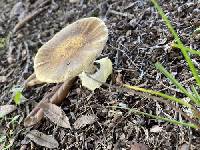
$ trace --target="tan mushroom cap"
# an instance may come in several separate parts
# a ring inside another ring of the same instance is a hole
[[[43,82],[52,83],[56,83],[61,82],[72,79],[83,71],[86,71],[93,63],[96,58],[102,51],[107,41],[108,37],[108,30],[105,24],[101,19],[94,17],[87,18],[81,19],[69,25],[64,28],[59,32],[50,40],[39,49],[34,60],[34,68],[37,79]]]

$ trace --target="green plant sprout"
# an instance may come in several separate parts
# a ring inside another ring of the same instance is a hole
[[[161,16],[169,30],[174,37],[175,38],[175,42],[176,43],[172,44],[172,47],[180,49],[189,67],[196,82],[197,87],[194,85],[191,86],[191,92],[187,91],[184,87],[179,81],[175,79],[171,72],[168,72],[158,61],[155,65],[156,69],[163,73],[179,90],[182,93],[188,98],[190,99],[190,102],[187,102],[174,96],[171,96],[161,92],[159,92],[152,90],[129,85],[125,84],[122,86],[127,89],[148,93],[148,94],[158,96],[171,101],[179,104],[192,110],[193,115],[192,118],[185,118],[189,120],[189,122],[183,122],[159,116],[152,115],[144,112],[139,111],[135,109],[117,107],[115,108],[127,109],[131,112],[133,112],[140,115],[144,115],[158,120],[162,120],[178,125],[186,126],[198,129],[200,129],[200,123],[199,125],[198,120],[200,117],[200,112],[195,108],[199,106],[200,106],[200,96],[196,89],[200,87],[200,77],[198,73],[198,71],[195,67],[188,53],[200,55],[200,52],[198,51],[185,46],[183,44],[175,30],[173,28],[169,20],[165,14],[162,9],[158,4],[156,0],[151,0],[158,12]],[[191,122],[195,117],[197,120]]]
[[[24,97],[22,94],[22,92],[23,88],[19,87],[15,87],[10,91],[12,91],[13,95],[12,93],[13,97],[12,95],[14,101],[16,105],[19,105]]]

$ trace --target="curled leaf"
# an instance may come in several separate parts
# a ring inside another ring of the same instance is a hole
[[[93,91],[101,86],[102,84],[101,82],[105,83],[108,77],[112,72],[112,63],[110,59],[108,58],[103,58],[101,59],[94,62],[96,62],[100,64],[100,69],[95,73],[91,75],[88,75],[84,72],[83,71],[80,75],[79,73],[80,80],[81,78],[82,85]]]
[[[63,127],[64,128],[71,128],[68,117],[65,114],[61,108],[54,104],[50,103],[41,103],[40,108],[42,108],[44,113],[46,117],[50,119],[51,121],[59,126]]]
[[[85,115],[83,116],[82,116],[75,121],[74,126],[75,129],[79,129],[83,127],[84,127],[89,124],[93,124],[97,119],[97,116],[95,115]]]
[[[18,108],[14,105],[2,105],[4,106],[0,106],[0,118],[1,118],[10,113],[16,110]]]
[[[58,143],[53,136],[44,134],[45,133],[40,132],[36,130],[33,130],[29,132],[27,133],[29,134],[25,135],[37,144],[41,146],[43,146],[49,148],[58,148],[59,144]]]

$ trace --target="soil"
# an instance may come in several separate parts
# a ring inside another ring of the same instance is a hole
[[[0,37],[10,39],[4,47],[0,47],[0,76],[6,76],[6,81],[0,81],[0,104],[14,104],[12,96],[12,89],[17,86],[22,86],[24,82],[33,72],[33,59],[39,48],[65,26],[81,18],[93,16],[102,18],[105,22],[109,30],[109,39],[100,57],[98,58],[109,57],[113,64],[113,73],[106,83],[116,85],[120,83],[125,83],[159,91],[182,98],[184,97],[166,78],[163,74],[156,70],[154,64],[158,61],[164,65],[166,69],[172,72],[179,81],[183,83],[187,89],[193,81],[191,74],[185,61],[179,49],[171,48],[174,38],[170,33],[150,1],[146,0],[139,1],[131,0],[80,0],[76,3],[70,3],[69,0],[48,0],[46,4],[44,0],[1,0],[0,5]],[[80,129],[65,129],[57,126],[46,118],[40,123],[30,128],[24,128],[23,123],[24,119],[27,115],[42,98],[46,92],[50,91],[55,84],[47,84],[39,85],[23,90],[23,95],[29,100],[18,106],[16,111],[6,116],[1,122],[1,134],[7,135],[7,139],[14,141],[10,149],[16,150],[23,146],[27,149],[48,149],[29,141],[25,137],[27,131],[34,129],[49,135],[53,135],[59,143],[59,149],[92,149],[99,150],[104,149],[108,150],[112,149],[117,150],[135,149],[134,144],[139,143],[144,147],[148,149],[170,150],[183,148],[184,144],[189,145],[191,149],[200,149],[200,135],[199,131],[185,127],[175,125],[162,121],[156,121],[150,118],[131,113],[123,109],[115,109],[107,106],[125,106],[129,108],[135,108],[148,113],[185,121],[184,117],[170,107],[162,103],[150,98],[125,92],[115,88],[103,86],[99,89],[92,92],[81,86],[79,78],[72,88],[67,98],[61,105],[61,107],[69,118],[71,125],[73,125],[77,118],[83,115],[95,114],[98,118],[96,122]],[[169,18],[184,44],[194,49],[200,49],[200,44],[199,39],[191,36],[195,29],[200,26],[200,6],[198,0],[181,0],[177,1],[169,0],[160,0],[159,3]],[[9,37],[10,33],[19,22],[30,13],[34,12],[45,7],[45,9],[26,23],[19,29]],[[20,114],[17,123],[8,125],[9,119]],[[194,55],[190,55],[198,68],[199,66],[200,58]],[[161,131],[151,132],[154,127],[161,127]]]

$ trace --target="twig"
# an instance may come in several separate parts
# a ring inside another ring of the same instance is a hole
[[[21,21],[16,24],[13,30],[13,34],[14,33],[21,28],[28,22],[31,20],[43,11],[47,9],[48,7],[47,5],[46,7],[40,8],[32,13],[28,15]]]
[[[21,76],[19,80],[18,81],[19,83],[23,82],[21,81],[25,79],[23,78],[25,73],[29,72],[28,71],[29,66],[31,62],[30,52],[29,51],[28,45],[24,40],[24,44],[26,51],[26,64],[23,71]]]
[[[127,13],[124,13],[113,10],[110,9],[109,11],[108,9],[109,13],[121,16],[126,17],[129,19],[131,19],[135,18],[135,15],[125,12]]]
[[[9,32],[6,39],[6,48],[8,49],[7,56],[7,60],[10,65],[13,61],[13,57],[12,55],[13,49],[14,49],[12,45],[14,43],[11,42],[12,32]]]
[[[24,124],[24,126],[29,127],[27,126],[32,126],[39,122],[43,117],[44,116],[43,111],[40,107],[41,104],[43,103],[47,103],[47,102],[55,104],[60,104],[68,94],[73,84],[76,79],[76,78],[73,79],[69,81],[65,81],[61,86],[54,87],[56,88],[50,93],[43,98],[35,107],[25,119]]]
[[[38,8],[43,7],[46,5],[51,2],[51,0],[47,0],[41,3],[41,1],[39,0],[38,2],[37,0],[33,6],[33,8],[34,8],[38,7],[36,8],[40,7]]]

